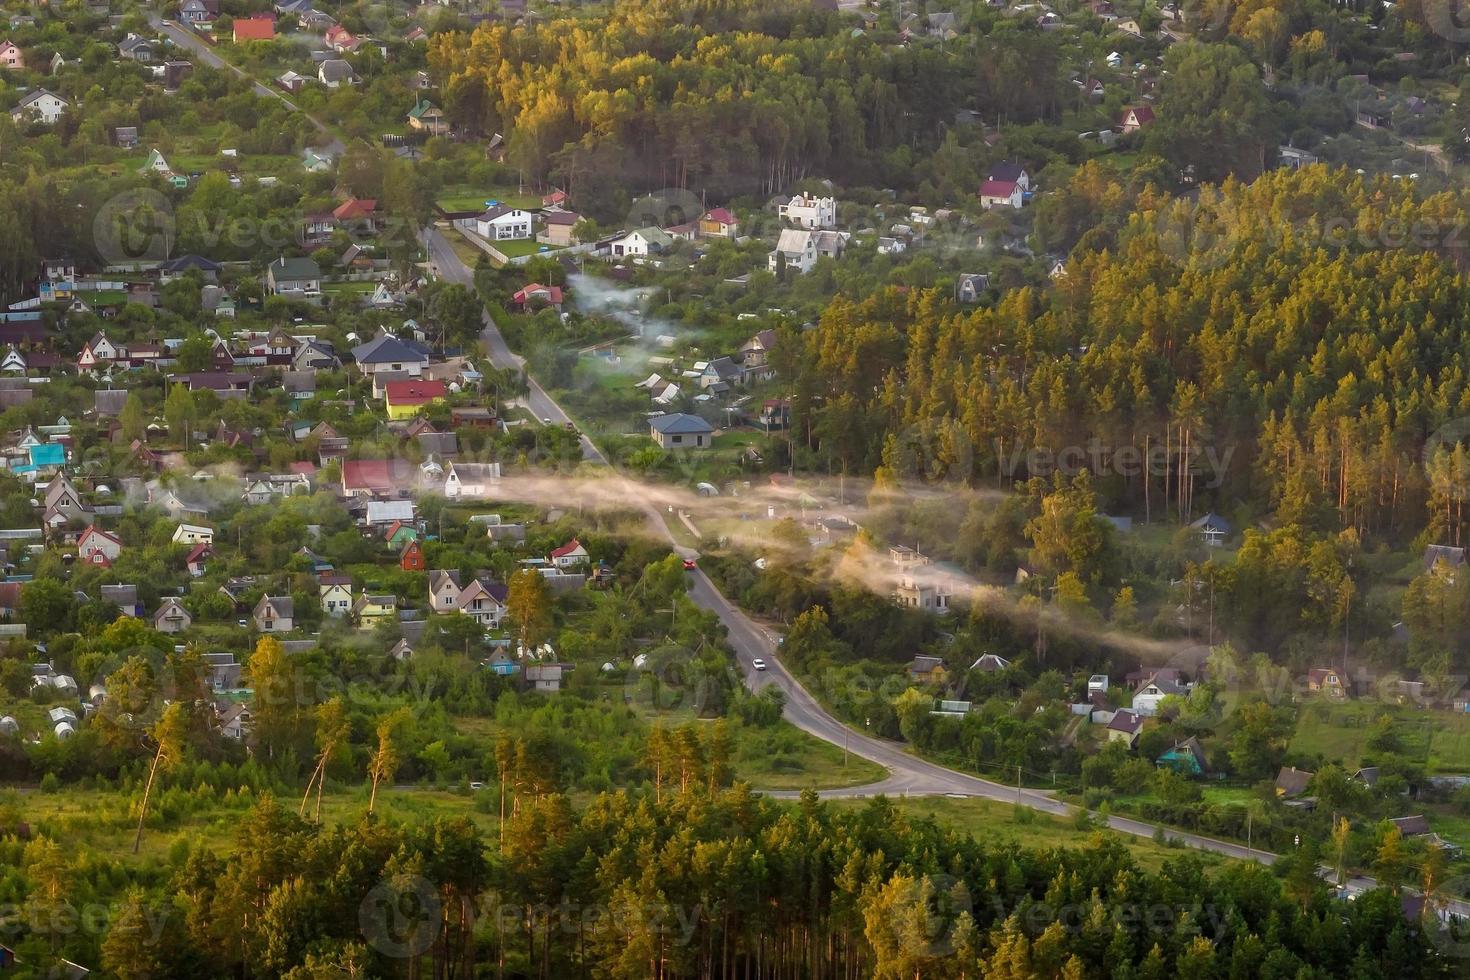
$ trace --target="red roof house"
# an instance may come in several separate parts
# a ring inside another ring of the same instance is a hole
[[[1155,118],[1154,110],[1149,106],[1143,105],[1128,108],[1125,112],[1121,122],[1121,128],[1124,133],[1129,133],[1137,131],[1154,122]]]
[[[403,570],[414,571],[423,571],[427,568],[422,548],[418,541],[414,539],[409,541],[403,548],[400,554],[400,566]]]
[[[513,303],[523,309],[540,305],[553,307],[560,310],[563,300],[563,295],[561,287],[544,285],[537,283],[532,283],[523,287],[513,295]]]
[[[271,19],[262,17],[238,19],[233,22],[233,39],[235,43],[260,40],[273,41],[275,24]]]

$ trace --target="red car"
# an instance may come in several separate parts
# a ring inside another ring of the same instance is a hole
[[[683,566],[684,570],[689,571],[695,570],[696,566],[696,563],[694,559],[687,558],[683,560]]]

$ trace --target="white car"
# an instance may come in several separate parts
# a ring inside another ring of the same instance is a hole
[[[763,671],[767,669],[767,664],[763,659],[757,658],[752,661],[753,668],[758,671]]]

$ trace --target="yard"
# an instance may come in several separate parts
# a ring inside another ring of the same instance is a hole
[[[1387,717],[1391,720],[1390,732],[1397,745],[1396,752],[1424,766],[1429,773],[1470,773],[1470,715],[1369,701],[1354,701],[1340,704],[1314,702],[1302,708],[1291,745],[1291,750],[1356,767],[1371,753],[1368,746],[1380,718]]]
[[[1167,861],[1177,859],[1181,852],[1179,848],[1147,839],[1088,828],[1080,829],[1070,820],[1015,807],[1012,803],[977,798],[933,797],[891,798],[890,803],[913,819],[932,818],[949,824],[992,845],[1012,844],[1029,849],[1044,849],[1060,847],[1085,847],[1101,837],[1112,836],[1120,840],[1138,862],[1146,869],[1157,870]],[[1189,855],[1199,858],[1207,867],[1219,867],[1227,859],[1211,852],[1188,850]],[[827,805],[839,808],[860,808],[871,803],[871,799],[833,799]]]
[[[516,258],[540,253],[549,254],[558,250],[559,246],[546,245],[538,242],[534,239],[513,240],[491,241],[492,246],[508,258]]]
[[[446,188],[435,201],[436,205],[447,212],[485,211],[487,201],[495,201],[501,204],[524,210],[538,210],[541,206],[540,195],[526,193],[507,188],[472,188],[461,185]]]

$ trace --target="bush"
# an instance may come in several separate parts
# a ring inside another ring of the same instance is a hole
[[[58,776],[53,772],[48,772],[42,778],[39,785],[40,791],[47,794],[53,794],[60,791],[61,786],[61,782]]]

